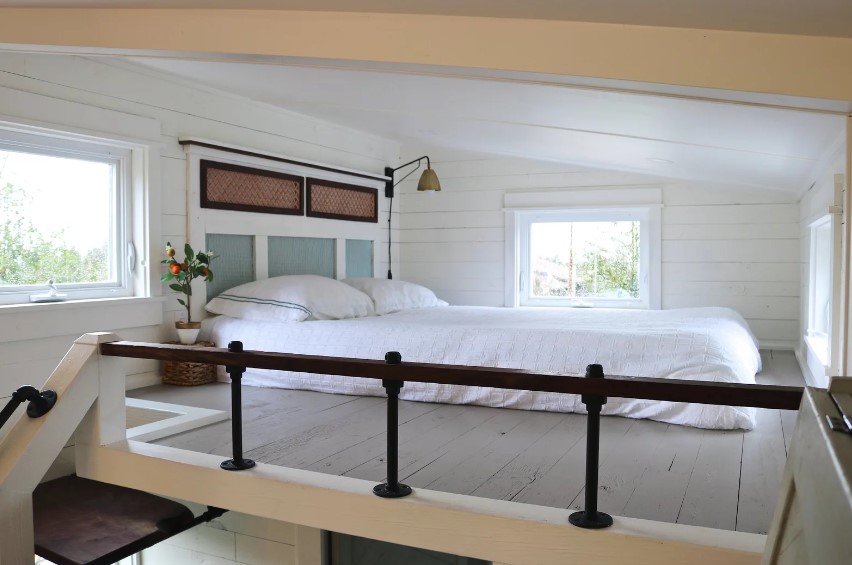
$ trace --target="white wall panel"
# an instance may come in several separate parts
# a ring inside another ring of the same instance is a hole
[[[39,120],[99,131],[99,124],[109,121],[118,129],[125,123],[150,122],[150,131],[126,133],[160,141],[160,201],[150,213],[157,228],[151,235],[153,249],[148,260],[157,267],[167,240],[179,247],[186,239],[186,159],[177,137],[191,135],[309,160],[381,174],[384,166],[398,161],[398,148],[395,143],[330,123],[193,86],[180,80],[104,61],[75,57],[29,55],[0,53],[0,111],[6,119]],[[6,395],[20,384],[42,384],[76,338],[85,331],[112,330],[125,340],[162,341],[173,339],[174,313],[182,309],[171,292],[161,287],[165,300],[127,306],[92,308],[72,304],[22,305],[0,310],[0,380],[0,396]],[[156,546],[145,556],[144,563],[175,564],[294,563],[296,556],[293,525],[227,514],[212,527],[202,526]],[[158,379],[159,363],[142,360],[127,360],[128,386],[151,384]],[[379,198],[379,225],[373,224],[380,275],[387,269],[387,199]],[[300,565],[319,565],[319,551],[311,551],[316,560],[299,560]],[[398,213],[393,214],[394,242],[399,242]],[[71,104],[80,111],[61,113]],[[341,223],[329,220],[330,231]],[[399,258],[400,250],[395,243],[394,256]]]
[[[382,173],[384,165],[396,162],[399,148],[387,140],[316,119],[196,86],[177,78],[103,59],[5,53],[0,55],[0,110],[6,119],[53,121],[57,126],[66,125],[98,132],[101,124],[108,122],[115,128],[142,120],[151,125],[145,132],[127,130],[126,134],[160,141],[160,204],[151,214],[159,228],[151,235],[152,249],[148,260],[157,267],[167,240],[179,247],[186,239],[186,159],[177,137],[190,135],[360,170]],[[7,351],[1,365],[16,369],[11,380],[28,379],[39,380],[44,370],[60,358],[79,334],[61,331],[62,335],[43,342],[40,338],[68,325],[72,320],[59,306],[56,315],[33,311],[33,315],[15,316],[16,324],[26,331],[15,332],[16,343],[22,346],[24,337],[43,349],[39,365],[22,373],[17,370],[28,362],[24,347]],[[132,329],[157,327],[141,333],[153,339],[173,339],[173,316],[182,309],[175,299],[177,295],[163,286],[160,290],[167,300],[154,306],[160,313],[156,320],[150,316],[139,317],[133,309],[115,311],[110,318],[126,320],[121,325]],[[373,231],[382,235],[375,249],[381,273],[387,269],[387,200],[380,197],[380,221]],[[102,315],[84,310],[75,311],[74,317],[97,324],[102,323]],[[159,369],[151,364],[142,373],[156,374]],[[115,328],[114,322],[109,327],[86,327],[87,331]],[[75,112],[61,111],[73,103]]]
[[[799,255],[799,239],[771,240],[749,239],[739,239],[734,243],[730,240],[713,241],[715,240],[663,240],[663,256],[665,262],[698,263],[735,262],[798,263]]]
[[[442,184],[442,191],[428,197],[415,193],[415,179],[402,184],[400,277],[422,283],[453,304],[504,305],[505,219],[503,204],[505,193],[533,192],[557,194],[569,190],[598,191],[606,204],[617,205],[608,189],[663,187],[662,230],[662,307],[727,306],[741,312],[766,347],[793,347],[798,339],[801,277],[799,207],[790,195],[779,191],[690,183],[628,173],[596,170],[576,166],[470,154],[418,149],[405,150],[405,154],[429,154]]]
[[[664,209],[664,224],[725,224],[778,223],[797,223],[799,219],[798,205],[792,202],[788,204],[743,204],[721,205],[683,206],[671,206]]]

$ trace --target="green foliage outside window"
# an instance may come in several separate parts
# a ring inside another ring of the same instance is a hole
[[[82,253],[76,249],[67,245],[62,231],[46,234],[38,230],[26,216],[25,211],[28,207],[27,196],[23,189],[5,181],[0,186],[0,266],[0,285],[45,285],[50,278],[57,284],[95,282],[109,280],[109,268],[106,245]]]

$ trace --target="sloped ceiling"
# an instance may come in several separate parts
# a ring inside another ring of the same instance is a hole
[[[122,59],[145,72],[166,73],[181,81],[193,83],[394,139],[407,146],[426,146],[545,160],[680,179],[768,188],[801,195],[810,185],[816,171],[841,148],[845,138],[845,114],[852,111],[852,101],[831,101],[576,77],[534,76],[473,69],[399,68],[375,63],[299,60],[266,60],[222,54],[215,61],[196,61],[173,58]],[[546,19],[852,38],[852,0],[463,0],[0,0],[0,6],[55,7],[260,9],[421,14],[457,16]]]
[[[763,187],[799,194],[807,189],[820,162],[836,151],[843,138],[845,119],[839,113],[697,98],[540,83],[369,70],[164,59],[130,59],[135,64],[192,82],[407,143],[570,163],[584,166],[652,174],[671,178]]]

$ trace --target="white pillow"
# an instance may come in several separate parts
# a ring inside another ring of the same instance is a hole
[[[206,305],[207,311],[236,318],[264,321],[301,321],[309,319],[321,320],[351,318],[375,315],[372,300],[365,294],[339,281],[330,278],[314,275],[287,275],[243,284],[223,292]]]
[[[436,297],[433,291],[418,284],[397,280],[374,278],[347,278],[342,281],[366,294],[373,300],[377,314],[382,315],[406,309],[447,306],[448,303]]]

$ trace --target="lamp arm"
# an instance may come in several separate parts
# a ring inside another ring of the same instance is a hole
[[[431,168],[430,160],[428,156],[428,155],[418,158],[413,160],[396,168],[392,169],[395,171],[415,163],[418,163],[424,159],[428,160],[427,161],[427,167]]]
[[[431,168],[431,163],[428,154],[395,168],[387,167],[385,169],[385,175],[390,179],[386,181],[385,192],[385,196],[389,198],[394,198],[394,187],[398,185],[412,174],[419,169],[420,163],[423,159],[427,159],[427,168]],[[419,165],[413,169],[395,183],[393,180],[394,172],[415,163]]]
[[[427,163],[427,168],[431,168],[431,163],[428,154],[395,168],[385,167],[385,175],[390,179],[386,181],[385,192],[385,196],[390,199],[388,215],[388,269],[387,278],[392,280],[391,262],[392,264],[391,253],[391,229],[392,205],[394,194],[394,188],[409,176],[419,169],[421,160],[426,159]],[[404,176],[397,182],[393,182],[394,172],[415,163],[419,165],[413,169]]]

